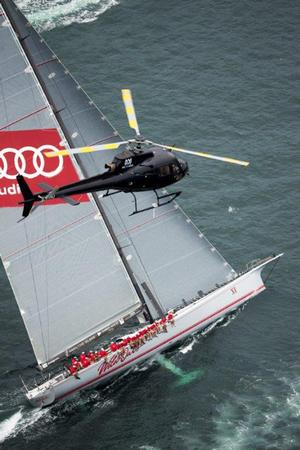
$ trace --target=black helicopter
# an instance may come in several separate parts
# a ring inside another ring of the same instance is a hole
[[[98,175],[81,180],[77,182],[59,187],[54,189],[46,183],[41,183],[40,187],[45,190],[36,194],[32,193],[23,176],[18,175],[17,180],[24,199],[20,204],[24,204],[23,219],[42,202],[56,198],[61,198],[71,205],[79,204],[69,196],[100,191],[107,191],[103,196],[108,196],[119,192],[132,193],[135,203],[135,209],[132,215],[169,203],[182,193],[180,191],[159,195],[157,190],[180,181],[188,172],[188,166],[186,162],[175,156],[174,151],[246,166],[250,163],[225,157],[216,156],[201,152],[195,152],[176,147],[159,144],[144,139],[140,134],[130,89],[123,89],[122,96],[130,127],[136,131],[136,139],[88,147],[45,153],[47,157],[53,157],[114,149],[122,145],[127,144],[126,150],[116,155],[111,163],[105,165],[107,171]],[[135,192],[153,190],[157,199],[157,205],[140,210],[138,208]],[[36,207],[32,208],[36,201]]]

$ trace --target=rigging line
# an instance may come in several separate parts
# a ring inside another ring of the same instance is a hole
[[[45,342],[44,335],[43,331],[41,318],[39,305],[38,298],[36,283],[34,275],[34,273],[32,261],[32,257],[30,251],[28,254],[31,270],[33,283],[34,289],[35,298],[37,307],[38,315],[40,325],[42,340],[45,355],[47,354]],[[26,241],[28,241],[28,235],[26,221],[24,224],[25,235],[26,237]]]
[[[123,226],[124,232],[127,236],[129,241],[134,249],[139,261],[141,266],[152,289],[155,294],[156,298],[157,301],[160,306],[162,311],[166,310],[164,309],[159,299],[159,297],[155,288],[149,276],[145,266],[137,249],[131,237],[129,232],[126,227],[124,220],[123,220],[121,215],[117,208],[113,198],[111,198],[111,200],[116,211]],[[137,276],[136,273],[135,276]],[[141,284],[141,279],[140,282]]]
[[[46,237],[45,248],[45,276],[46,302],[46,308],[47,328],[47,353],[46,351],[47,361],[49,358],[49,351],[48,353],[49,348],[50,334],[49,313],[49,294],[48,273],[48,239],[50,239]],[[43,208],[44,221],[44,236],[47,236],[46,232],[47,230],[46,223],[46,209],[45,205],[41,207]]]

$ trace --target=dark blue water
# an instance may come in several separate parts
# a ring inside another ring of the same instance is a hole
[[[4,273],[0,273],[0,445],[4,449],[82,449],[199,450],[300,449],[300,366],[299,243],[300,191],[299,187],[300,51],[300,3],[288,1],[163,0],[123,0],[116,2],[91,0],[66,2],[22,1],[18,3],[29,12],[31,20],[43,30],[44,37],[124,137],[133,137],[125,118],[119,90],[129,86],[133,92],[141,131],[146,137],[156,141],[248,160],[251,164],[248,169],[187,156],[191,175],[181,183],[183,193],[179,202],[200,228],[237,270],[250,260],[277,252],[286,252],[268,283],[268,289],[244,308],[237,316],[204,336],[198,335],[167,355],[167,359],[178,368],[187,372],[201,369],[199,377],[190,383],[178,387],[178,376],[173,371],[154,362],[120,379],[105,389],[98,388],[41,411],[31,410],[24,401],[19,374],[31,379],[36,373],[29,365],[34,362],[30,346]]]

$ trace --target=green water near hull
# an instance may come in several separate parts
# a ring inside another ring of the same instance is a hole
[[[204,373],[204,370],[200,369],[195,370],[188,372],[186,372],[179,367],[174,364],[171,360],[166,358],[163,354],[158,354],[156,358],[160,365],[169,371],[173,374],[178,378],[176,382],[175,381],[175,386],[178,387],[183,386],[192,382],[202,377]]]

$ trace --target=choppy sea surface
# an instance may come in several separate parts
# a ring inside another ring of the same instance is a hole
[[[104,389],[97,388],[43,410],[32,409],[25,403],[19,375],[36,377],[33,355],[3,270],[0,275],[0,445],[2,449],[62,449],[203,450],[300,449],[300,278],[299,274],[300,162],[300,26],[300,3],[280,0],[161,0],[53,0],[18,0],[18,4],[42,33],[50,45],[124,137],[131,137],[120,99],[120,88],[130,87],[133,91],[140,126],[144,135],[155,141],[250,160],[249,169],[187,156],[191,174],[181,183],[183,192],[179,202],[199,227],[236,269],[241,268],[250,260],[278,252],[285,252],[267,284],[268,289],[249,303],[243,310],[204,333],[192,337],[162,359],[152,361]],[[177,383],[182,373],[196,372],[190,383]]]

